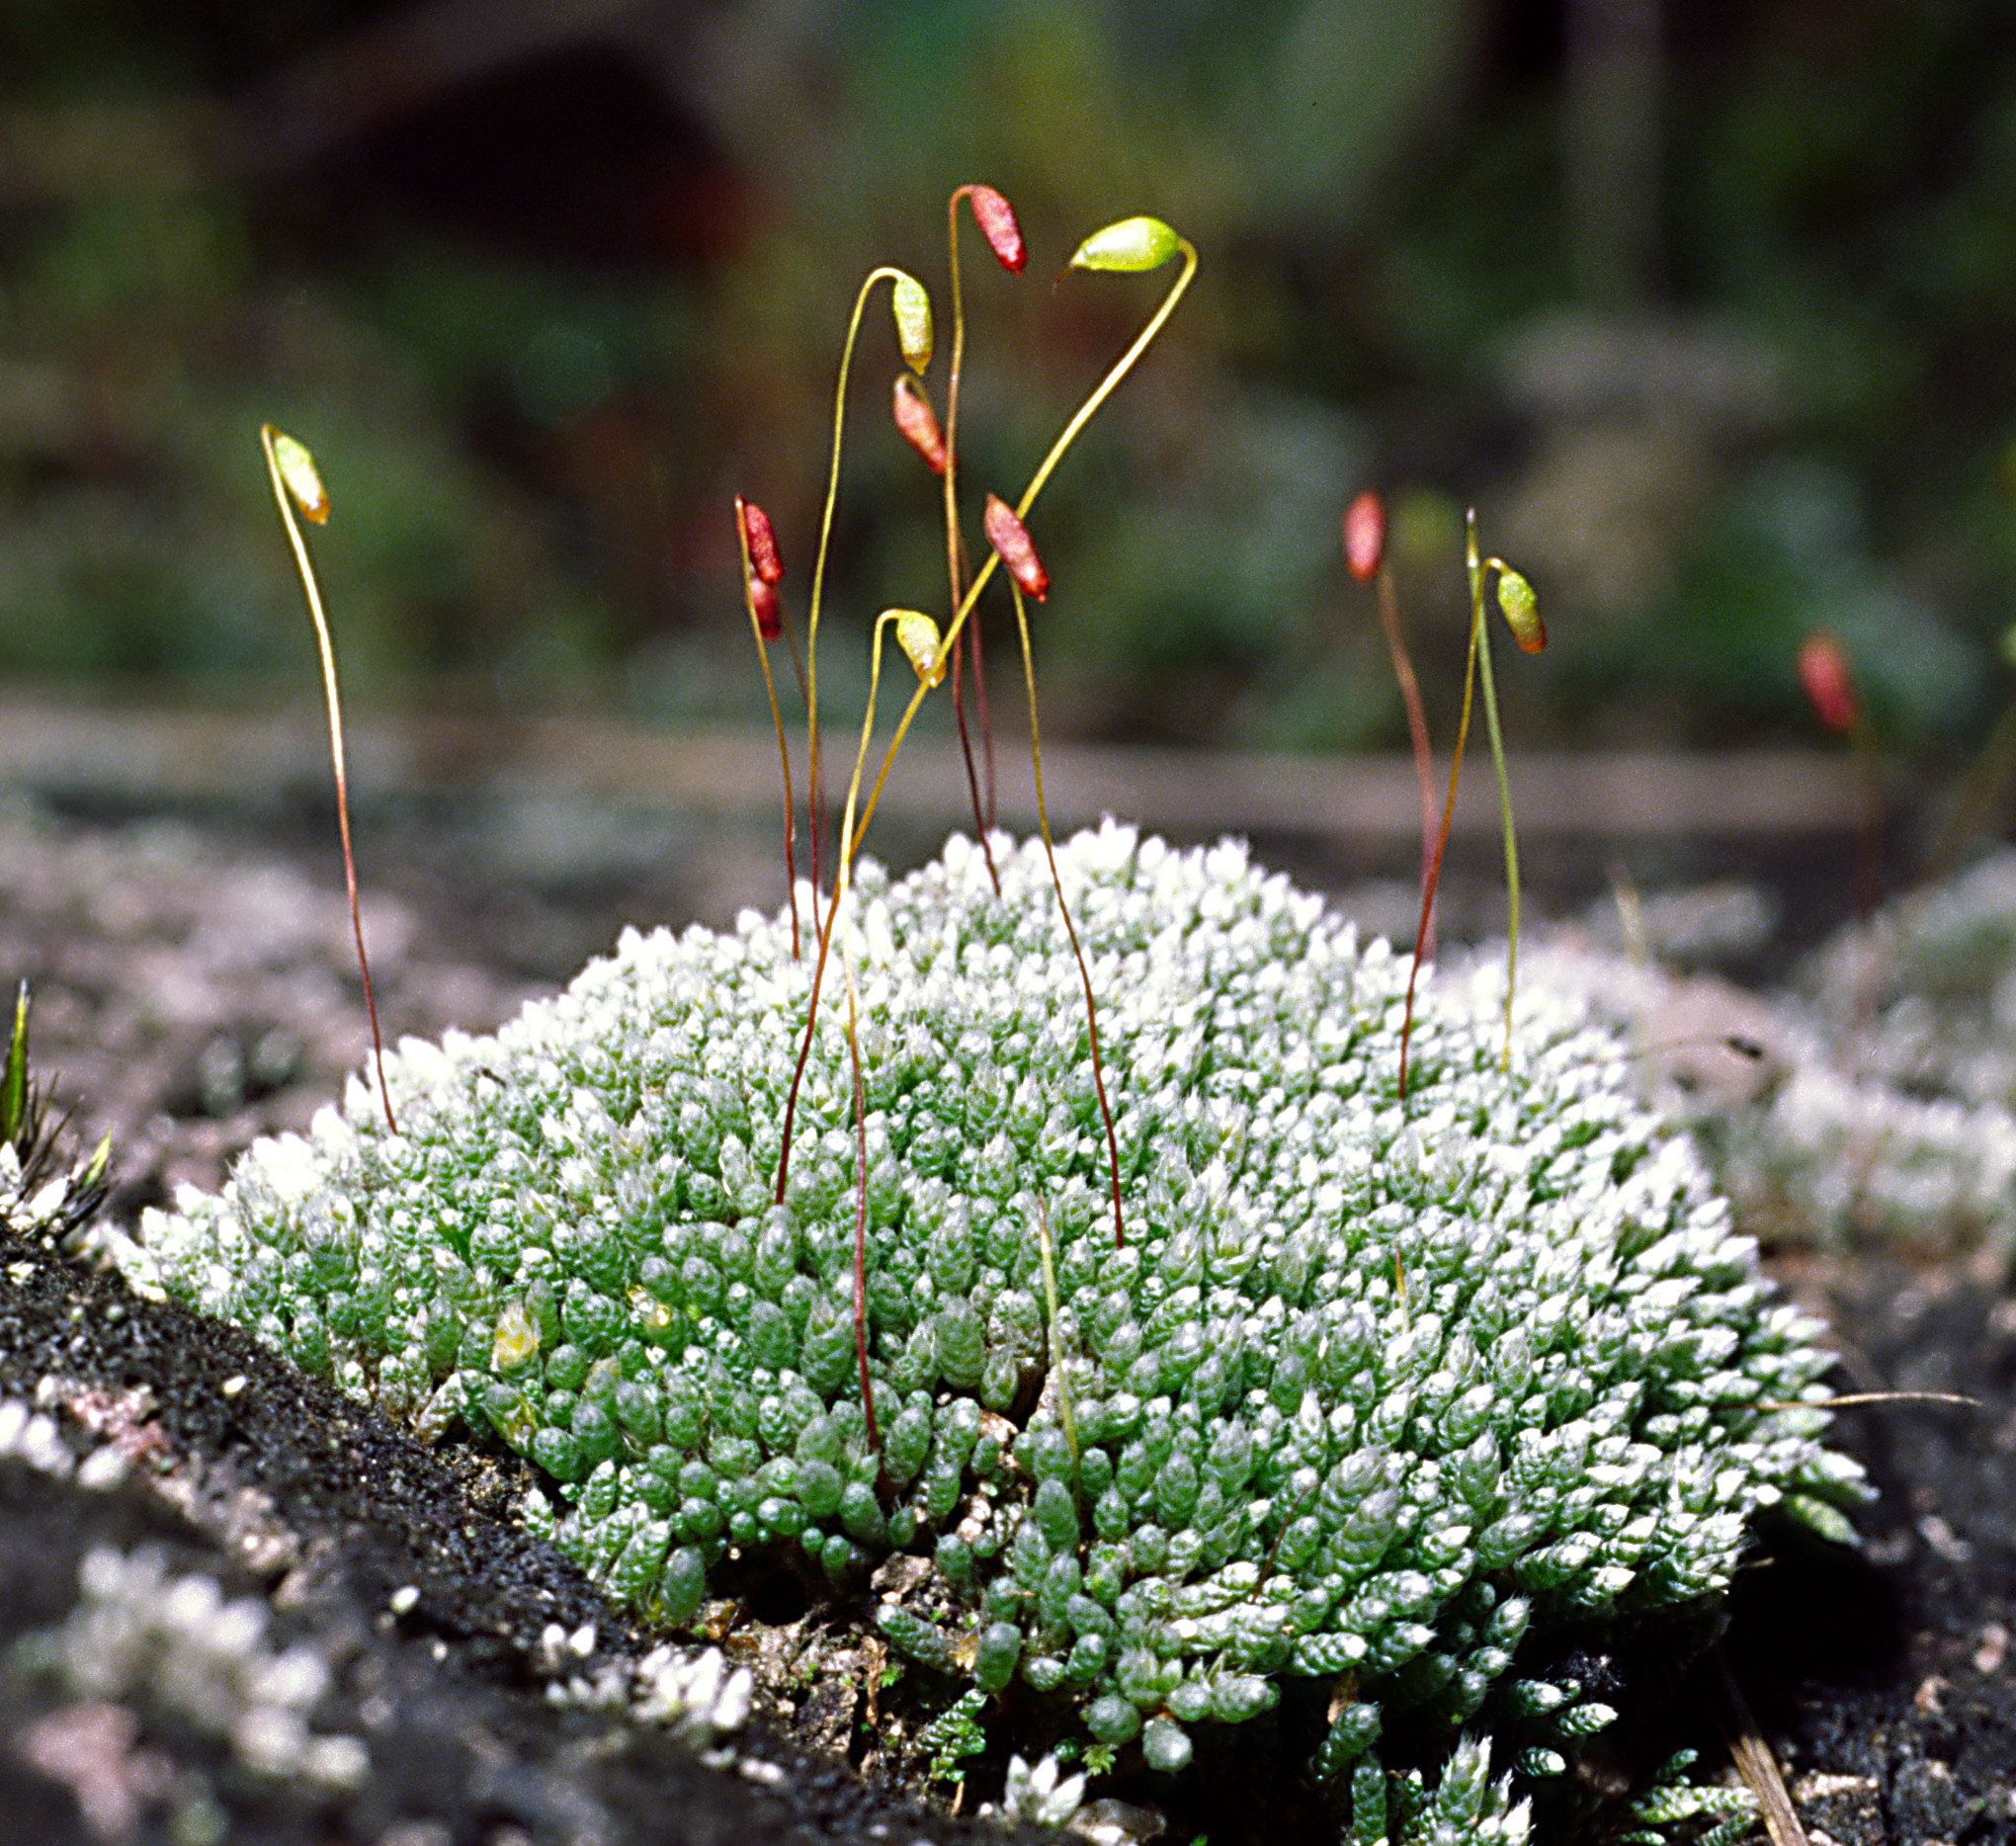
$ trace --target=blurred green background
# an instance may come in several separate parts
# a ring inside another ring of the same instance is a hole
[[[747,491],[776,518],[800,616],[825,476],[833,370],[856,284],[880,260],[911,267],[942,296],[947,193],[984,179],[1015,201],[1033,248],[1029,274],[1012,281],[964,233],[972,328],[963,425],[965,481],[1014,495],[1059,424],[1159,297],[1162,279],[1055,277],[1078,238],[1112,217],[1153,210],[1203,250],[1201,279],[1170,331],[1046,494],[1036,529],[1057,586],[1039,621],[1049,722],[1063,735],[1337,749],[1405,741],[1370,595],[1343,574],[1336,521],[1362,485],[1389,494],[1402,602],[1439,716],[1462,664],[1461,508],[1539,588],[1554,645],[1499,672],[1521,742],[1704,747],[1815,736],[1792,664],[1811,629],[1843,638],[1883,740],[1930,763],[1963,759],[2010,696],[2000,645],[2016,597],[2016,7],[1904,0],[272,0],[261,6],[12,0],[0,18],[0,674],[233,701],[299,686],[313,659],[254,437],[269,417],[316,452],[336,505],[315,545],[354,702],[614,711],[655,720],[763,712],[737,584],[731,495]],[[934,486],[886,425],[893,353],[878,308],[858,371],[821,676],[857,686],[874,610],[944,598]]]

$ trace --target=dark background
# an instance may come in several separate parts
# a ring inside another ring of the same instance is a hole
[[[1446,743],[1462,655],[1461,508],[1537,585],[1554,641],[1539,660],[1499,659],[1514,741],[1571,748],[1818,741],[1792,665],[1802,637],[1825,627],[1850,650],[1879,741],[1897,760],[1958,775],[2011,694],[2000,640],[2016,609],[2016,12],[1927,0],[271,0],[263,6],[11,0],[0,20],[0,674],[72,690],[252,704],[312,688],[312,652],[254,437],[269,417],[316,451],[336,505],[315,545],[354,703],[505,712],[564,706],[659,722],[764,713],[735,577],[731,494],[748,491],[776,517],[801,617],[825,473],[833,373],[853,290],[877,261],[914,268],[945,306],[945,198],[963,180],[995,183],[1017,204],[1033,249],[1027,276],[1001,276],[967,224],[962,251],[973,318],[963,444],[967,484],[1015,494],[1054,430],[1159,297],[1161,278],[1055,277],[1081,235],[1121,214],[1156,211],[1201,247],[1201,279],[1165,338],[1046,494],[1038,532],[1057,585],[1039,629],[1049,721],[1061,737],[1339,750],[1399,746],[1406,736],[1369,596],[1342,573],[1336,517],[1365,483],[1390,495],[1401,596]],[[943,604],[932,484],[885,424],[893,353],[878,306],[858,366],[822,671],[851,726],[870,614],[886,602]]]

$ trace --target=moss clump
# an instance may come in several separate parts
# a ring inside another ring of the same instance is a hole
[[[1775,1299],[1688,1149],[1635,1104],[1613,1041],[1541,992],[1523,995],[1510,1072],[1501,1070],[1503,973],[1424,987],[1407,1100],[1394,1090],[1405,965],[1228,845],[1189,854],[1110,825],[1058,854],[1095,985],[1122,1169],[1126,1246],[1117,1248],[1080,988],[1040,849],[997,847],[1002,895],[966,842],[900,882],[865,867],[840,931],[860,1006],[867,1154],[866,1332],[881,1453],[864,1418],[854,1320],[857,1145],[844,1004],[820,1013],[783,1206],[771,1197],[809,974],[783,922],[745,916],[734,932],[637,935],[493,1038],[407,1046],[389,1065],[401,1135],[388,1136],[361,1085],[308,1135],[256,1146],[220,1197],[189,1196],[145,1225],[145,1273],[422,1428],[488,1426],[560,1483],[552,1536],[639,1612],[677,1624],[729,1549],[789,1552],[843,1595],[893,1549],[934,1558],[933,1593],[877,1612],[895,1646],[993,1695],[1020,1681],[1081,1734],[1171,1771],[1188,1760],[1195,1726],[1255,1718],[1296,1678],[1319,1680],[1335,1708],[1319,1773],[1375,1764],[1384,1725],[1490,1736],[1497,1767],[1558,1768],[1554,1746],[1610,1716],[1514,1665],[1529,1633],[1706,1598],[1726,1583],[1753,1512],[1779,1501],[1832,1528],[1857,1476],[1819,1446],[1814,1327]],[[1466,1748],[1458,1806],[1512,1833],[1522,1811]]]

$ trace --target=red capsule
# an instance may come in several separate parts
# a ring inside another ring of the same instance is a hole
[[[784,573],[773,526],[768,517],[758,505],[737,494],[736,505],[747,548],[749,566],[755,577],[768,586],[781,582]]]
[[[996,495],[988,494],[982,524],[990,544],[1023,593],[1038,601],[1046,600],[1050,582],[1049,573],[1037,552],[1022,521],[1010,507]]]
[[[1373,490],[1362,491],[1351,503],[1342,518],[1343,545],[1348,568],[1353,579],[1361,583],[1369,581],[1376,576],[1383,562],[1386,536],[1386,517],[1383,499]]]
[[[1800,683],[1822,725],[1839,733],[1853,730],[1860,715],[1849,662],[1838,640],[1831,634],[1820,630],[1807,636],[1800,648],[1797,665]]]
[[[746,591],[749,605],[760,635],[766,641],[774,641],[782,635],[783,614],[781,600],[775,585],[752,571],[746,581]]]
[[[1026,244],[1016,215],[1005,196],[991,187],[976,184],[964,189],[977,225],[999,263],[1009,272],[1019,274],[1024,270],[1027,259]]]
[[[897,430],[936,474],[944,475],[947,465],[947,453],[943,432],[929,399],[914,377],[906,373],[897,375],[893,387],[892,413]]]

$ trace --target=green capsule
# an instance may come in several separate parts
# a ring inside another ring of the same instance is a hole
[[[1069,267],[1109,273],[1144,273],[1164,265],[1184,247],[1177,233],[1163,220],[1147,215],[1137,215],[1110,223],[1087,237],[1073,254]]]

